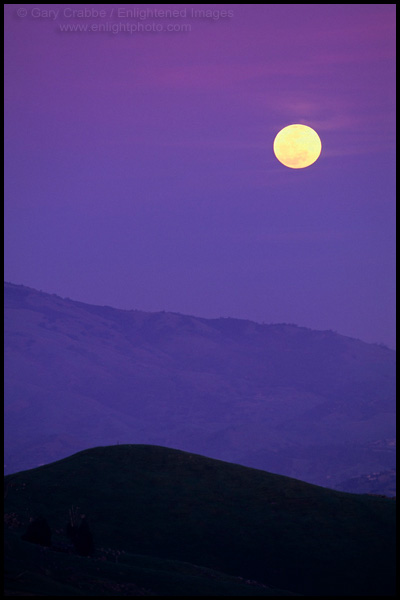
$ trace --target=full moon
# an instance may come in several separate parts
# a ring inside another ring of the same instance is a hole
[[[274,153],[277,159],[284,165],[290,168],[297,169],[308,167],[316,161],[320,155],[322,146],[321,141],[317,133],[310,127],[300,124],[293,124],[282,129],[275,138],[273,146]]]

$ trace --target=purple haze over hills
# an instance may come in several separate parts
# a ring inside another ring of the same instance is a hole
[[[165,312],[124,311],[105,306],[94,306],[47,294],[22,286],[5,283],[5,460],[7,473],[29,468],[64,457],[87,447],[120,443],[143,443],[167,446],[295,477],[312,483],[345,489],[349,486],[394,493],[393,476],[395,465],[395,352],[383,346],[369,344],[328,331],[316,331],[288,324],[264,325],[247,320],[227,319],[206,319]]]
[[[148,311],[172,311],[207,318],[232,317],[270,323],[289,322],[319,330],[332,329],[347,336],[394,346],[395,269],[394,132],[394,52],[395,4],[169,5],[188,12],[186,18],[150,18],[140,23],[190,25],[191,31],[152,33],[61,32],[60,25],[100,24],[101,19],[35,16],[31,9],[64,11],[66,4],[5,5],[5,124],[6,130],[5,279],[93,304]],[[322,139],[322,157],[306,170],[285,169],[273,156],[272,142],[279,129],[296,121],[314,127]],[[232,17],[190,18],[191,9],[233,10]],[[141,21],[108,15],[104,20],[113,24]],[[167,9],[166,5],[121,5],[126,8]],[[71,5],[112,11],[115,5]]]

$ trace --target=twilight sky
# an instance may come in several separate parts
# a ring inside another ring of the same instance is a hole
[[[394,68],[395,4],[271,4],[258,5],[178,4],[165,5],[51,4],[5,4],[5,174],[5,280],[85,302],[146,311],[164,310],[210,318],[228,316],[268,323],[287,322],[316,329],[329,329],[367,341],[395,346],[395,178],[394,145],[395,83]],[[294,122],[312,126],[322,139],[322,154],[316,163],[306,169],[290,169],[277,162],[271,147],[277,131]],[[128,15],[131,9],[181,11],[178,16]],[[86,8],[105,11],[105,16],[71,16],[71,12]],[[211,17],[192,15],[192,10],[211,11]]]

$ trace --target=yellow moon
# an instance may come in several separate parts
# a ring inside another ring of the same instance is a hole
[[[282,129],[275,138],[273,146],[274,153],[277,159],[284,165],[290,168],[297,169],[308,167],[316,161],[320,155],[322,146],[321,141],[317,133],[310,127],[300,124],[293,124]]]

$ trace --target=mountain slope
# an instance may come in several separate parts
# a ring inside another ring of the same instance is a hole
[[[128,553],[124,551],[119,554],[111,548],[99,549],[91,559],[60,551],[55,548],[47,549],[23,541],[16,531],[6,530],[5,538],[6,560],[6,567],[4,596],[36,595],[50,596],[226,596],[298,596],[295,593],[284,591],[236,576],[227,575],[212,569],[184,562]]]
[[[87,450],[52,464],[6,477],[5,510],[18,523],[13,532],[23,532],[30,518],[43,515],[60,541],[70,507],[78,508],[89,520],[98,551],[93,560],[100,560],[104,548],[126,552],[128,556],[121,555],[121,563],[138,567],[138,554],[166,561],[183,561],[269,586],[307,595],[394,595],[395,551],[395,500],[337,492],[292,479],[180,451],[154,446],[121,445]],[[156,576],[152,586],[143,585],[143,574],[131,583],[158,593]],[[54,577],[58,564],[48,550],[46,567]],[[29,545],[25,542],[20,552],[26,553]],[[97,563],[100,578],[103,573],[101,563]],[[171,570],[164,564],[161,570]]]
[[[289,475],[314,483],[331,486],[354,477],[394,469],[395,403],[395,353],[387,348],[368,344],[327,331],[315,331],[290,325],[264,325],[236,319],[204,319],[170,313],[149,313],[89,305],[11,284],[5,284],[5,367],[6,471],[11,472],[51,461],[87,447],[120,442],[160,444]]]

